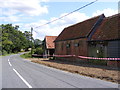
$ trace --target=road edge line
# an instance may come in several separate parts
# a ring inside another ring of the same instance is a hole
[[[10,62],[8,62],[10,66],[12,66]]]
[[[32,87],[21,75],[17,72],[17,69],[16,71],[13,67],[13,70],[22,80],[29,88],[33,88]]]

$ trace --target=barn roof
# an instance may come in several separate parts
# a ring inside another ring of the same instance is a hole
[[[62,41],[74,39],[87,37],[91,31],[92,29],[92,28],[97,21],[101,15],[94,17],[79,23],[75,24],[64,29],[56,39],[55,42],[58,41]]]
[[[55,48],[54,44],[54,40],[55,40],[57,36],[47,36],[45,37],[46,47],[48,49],[54,49]]]
[[[120,35],[119,37],[120,31],[120,27],[117,25],[120,24],[120,14],[117,14],[106,18],[105,17],[102,23],[98,29],[97,31],[96,29],[96,31],[92,37],[91,40],[109,40],[120,39]]]

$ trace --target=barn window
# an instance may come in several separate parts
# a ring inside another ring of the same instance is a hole
[[[69,48],[70,46],[70,44],[67,44],[66,47]]]
[[[75,47],[79,47],[79,43],[75,43],[74,45]]]

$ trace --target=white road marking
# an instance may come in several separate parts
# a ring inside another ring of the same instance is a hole
[[[33,88],[32,87],[21,75],[13,68],[13,69],[15,72],[22,80],[29,88]]]
[[[10,66],[12,66],[10,62],[8,62]]]
[[[9,63],[9,58],[8,61]]]

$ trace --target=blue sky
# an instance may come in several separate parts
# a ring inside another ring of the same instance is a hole
[[[55,36],[59,35],[60,33],[64,28],[77,23],[80,22],[81,22],[87,19],[101,14],[104,13],[106,17],[113,15],[118,13],[118,0],[114,0],[114,2],[110,0],[106,0],[106,1],[99,0],[93,4],[82,9],[70,15],[48,25],[43,26],[39,28],[34,28],[36,27],[44,24],[52,20],[54,20],[68,13],[89,3],[88,1],[93,1],[91,0],[85,0],[87,1],[85,2],[82,0],[74,1],[74,2],[70,0],[65,1],[53,0],[55,1],[47,0],[0,0],[0,24],[6,24],[10,23],[14,25],[19,25],[20,27],[19,29],[24,32],[26,29],[26,31],[30,31],[30,29],[32,26],[35,31],[33,33],[33,37],[36,38],[43,40],[46,35],[50,35]]]

